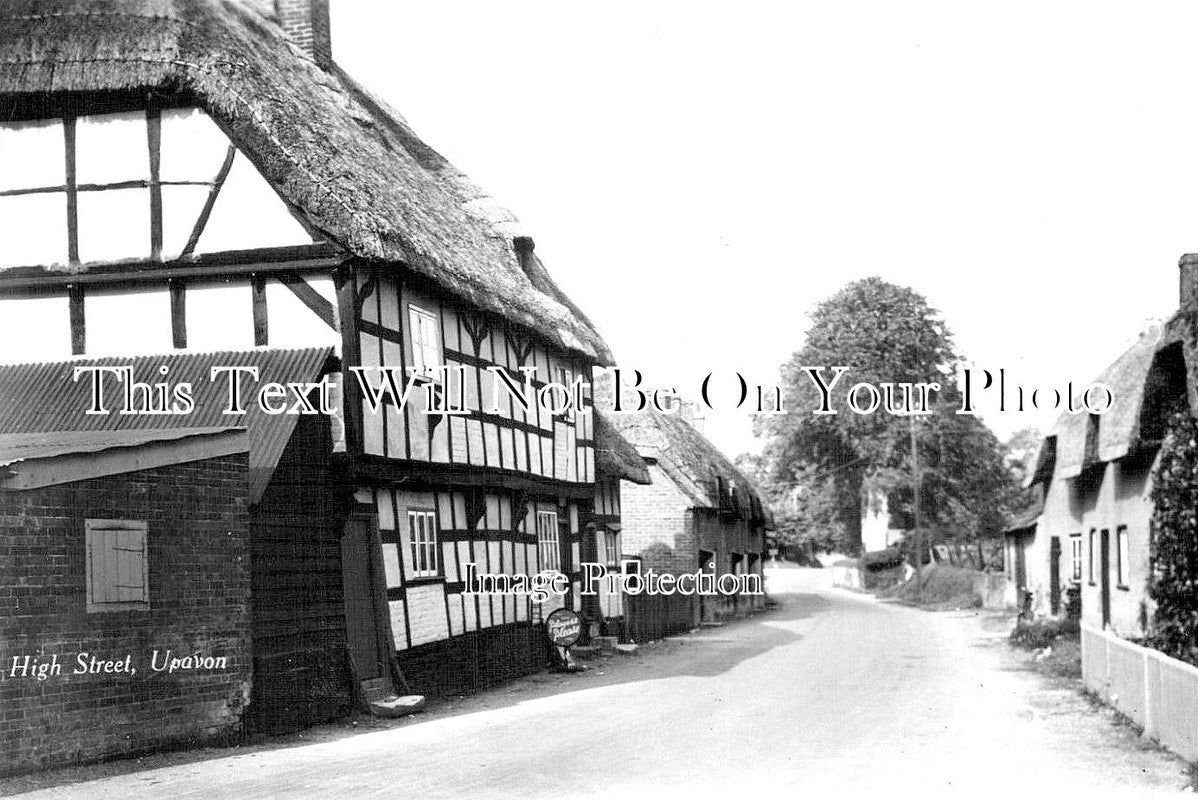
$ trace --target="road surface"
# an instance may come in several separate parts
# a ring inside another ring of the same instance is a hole
[[[544,675],[442,707],[411,721],[376,723],[371,731],[332,725],[281,745],[162,756],[51,775],[31,797],[193,798],[334,797],[486,798],[677,797],[922,796],[1040,797],[1061,792],[1139,796],[1189,785],[1183,764],[1146,745],[1067,687],[1028,671],[1006,645],[1000,623],[985,625],[971,612],[934,614],[829,588],[826,571],[791,570],[771,580],[782,607],[764,615],[643,648],[637,657],[609,657],[583,675]],[[8,781],[0,790],[40,785]]]

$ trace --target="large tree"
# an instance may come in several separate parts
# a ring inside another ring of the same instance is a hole
[[[760,419],[757,432],[766,437],[763,459],[771,494],[793,496],[796,492],[835,497],[816,505],[822,511],[834,507],[839,531],[834,538],[852,548],[860,543],[860,499],[865,481],[890,496],[892,514],[909,521],[915,517],[914,499],[917,482],[922,526],[937,537],[971,541],[979,534],[1000,531],[1014,487],[1011,474],[1004,464],[1004,448],[977,417],[954,414],[961,401],[954,382],[959,360],[950,333],[937,312],[918,292],[873,277],[853,282],[816,306],[804,346],[782,367],[782,388],[788,404],[787,414]],[[904,397],[897,385],[938,382],[942,389],[929,395],[929,414],[913,417],[877,411],[871,414],[852,413],[845,403],[846,390],[859,382],[896,385],[896,400]],[[834,414],[815,415],[822,397],[806,368],[823,367],[822,376],[830,383],[834,366],[850,367],[832,392]],[[915,441],[920,480],[916,481],[911,441]]]

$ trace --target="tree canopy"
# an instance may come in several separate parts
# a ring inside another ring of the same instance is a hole
[[[889,496],[892,517],[913,518],[912,426],[920,470],[920,511],[924,526],[942,536],[968,541],[980,534],[1000,531],[1016,487],[1001,444],[978,417],[954,414],[961,401],[954,382],[960,360],[950,333],[936,309],[915,291],[874,277],[852,282],[814,308],[805,343],[782,368],[782,391],[788,402],[787,414],[761,418],[756,431],[766,439],[760,471],[771,497],[786,498],[790,504],[776,509],[781,539],[832,541],[852,551],[860,544],[861,491],[866,482]],[[857,382],[896,385],[896,397],[903,397],[897,384],[940,383],[940,390],[929,395],[929,414],[913,417],[888,413],[856,414],[845,408],[844,393]],[[834,365],[849,368],[833,392],[835,414],[815,415],[821,395],[806,368],[826,367],[822,374],[829,383]]]

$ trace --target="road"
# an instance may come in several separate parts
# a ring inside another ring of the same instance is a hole
[[[311,731],[305,739],[272,746],[153,757],[135,765],[83,769],[61,774],[28,797],[200,798],[325,797],[506,798],[776,796],[825,795],[1040,796],[1066,791],[1139,797],[1189,784],[1183,764],[1144,744],[1073,691],[1026,669],[1007,647],[998,621],[986,625],[972,612],[929,613],[830,588],[824,571],[792,570],[770,580],[781,608],[756,617],[643,648],[637,657],[612,657],[582,675],[543,675],[435,709],[419,719],[356,731],[344,725]]]

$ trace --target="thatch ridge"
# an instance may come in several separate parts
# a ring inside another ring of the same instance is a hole
[[[645,411],[613,413],[608,416],[617,431],[634,446],[643,458],[655,462],[698,507],[719,509],[727,505],[728,497],[721,498],[719,490],[720,480],[728,488],[736,488],[737,509],[744,518],[770,523],[768,508],[756,486],[709,440],[678,414],[664,414],[647,407]]]
[[[516,219],[416,136],[403,120],[338,69],[325,71],[287,42],[276,20],[242,0],[19,0],[0,5],[0,93],[14,96],[61,92],[149,90],[191,92],[286,200],[334,242],[363,259],[385,265],[404,264],[472,304],[532,329],[562,347],[608,363],[612,357],[598,332],[555,286],[527,273],[513,243],[527,236]]]

